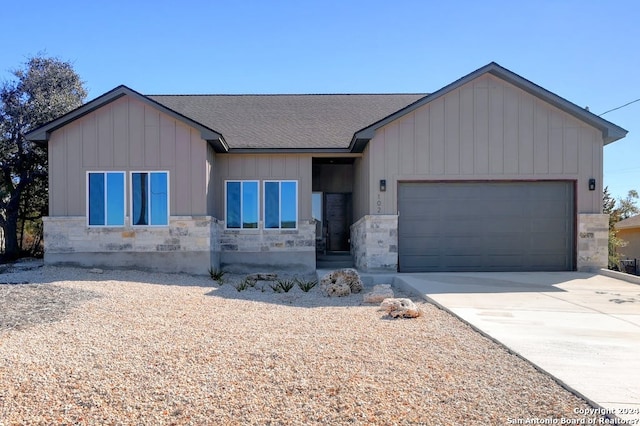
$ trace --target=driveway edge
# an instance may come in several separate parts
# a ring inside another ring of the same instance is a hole
[[[509,353],[514,355],[528,363],[538,371],[549,377],[563,388],[578,397],[585,401],[595,409],[603,410],[602,412],[607,413],[608,410],[547,371],[546,370],[495,338],[474,325],[426,294],[423,294],[408,283],[401,277],[395,276],[392,282],[392,286],[410,295],[423,299],[455,317],[486,338],[494,342],[505,349]],[[613,420],[623,420],[616,416],[611,414],[603,414],[603,417]],[[640,284],[640,277],[638,277],[638,284]],[[629,274],[618,273],[624,275]]]
[[[624,281],[634,284],[640,285],[640,276],[637,276],[617,271],[606,269],[604,268],[597,271],[598,274],[606,276]]]

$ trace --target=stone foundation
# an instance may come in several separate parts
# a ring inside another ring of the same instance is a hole
[[[90,267],[147,269],[166,272],[182,272],[198,274],[205,274],[212,265],[211,243],[216,234],[214,229],[217,220],[209,216],[194,217],[188,216],[172,216],[168,227],[87,227],[85,216],[75,217],[43,217],[45,264],[64,264]]]
[[[586,272],[599,270],[601,268],[607,268],[608,264],[608,235],[609,215],[605,214],[578,214],[577,222],[577,270]]]
[[[398,225],[398,215],[365,215],[351,226],[351,250],[354,260],[355,267],[360,271],[369,272],[396,272],[398,267],[398,237],[397,233]]]
[[[224,228],[224,222],[219,222],[218,228],[219,236],[220,268],[232,272],[254,272],[261,269],[271,269],[307,272],[315,271],[315,237],[316,230],[314,221],[300,221],[297,230],[269,230],[261,229],[229,230]]]

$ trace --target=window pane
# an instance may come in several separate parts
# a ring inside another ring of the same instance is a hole
[[[316,220],[320,222],[322,221],[322,193],[318,192],[316,192],[312,194],[312,217]]]
[[[124,173],[107,173],[107,198],[106,214],[107,216],[106,225],[124,225]]]
[[[264,196],[265,210],[265,228],[280,228],[280,210],[279,182],[265,182],[265,192]]]
[[[282,182],[281,185],[281,227],[284,228],[296,228],[297,224],[297,182]]]
[[[150,173],[150,188],[151,192],[150,201],[150,220],[151,225],[168,225],[168,190],[167,173],[161,172],[163,173]]]
[[[258,182],[243,182],[242,189],[242,228],[258,228]]]
[[[105,191],[104,173],[89,173],[89,204],[88,208],[89,214],[89,225],[105,225]]]
[[[240,182],[227,182],[226,201],[226,222],[227,228],[240,228],[240,199],[241,201],[240,194],[241,186]]]
[[[132,173],[132,221],[133,225],[149,225],[147,214],[148,208],[147,209],[148,195],[148,173]]]

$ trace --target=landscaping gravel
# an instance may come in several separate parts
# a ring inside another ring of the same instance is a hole
[[[239,292],[234,286],[242,277],[225,276],[228,282],[221,286],[207,277],[125,271],[97,273],[75,268],[42,267],[23,271],[8,270],[0,275],[0,291],[0,425],[153,425],[255,424],[260,425],[356,424],[405,425],[505,425],[530,420],[578,421],[597,417],[588,413],[591,407],[524,361],[435,306],[413,298],[423,315],[415,319],[390,319],[375,305],[362,304],[362,294],[338,298],[323,297],[317,286],[307,293],[296,287],[287,293],[276,293],[263,283]]]

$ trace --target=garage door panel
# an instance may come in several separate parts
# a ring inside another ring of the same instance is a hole
[[[405,242],[405,247],[407,252],[414,253],[418,255],[439,255],[440,251],[439,239],[436,237],[432,238],[407,238]]]
[[[537,216],[530,219],[531,227],[542,233],[547,232],[564,232],[568,224],[566,217],[541,217]]]
[[[443,260],[446,266],[452,269],[463,270],[468,270],[469,268],[473,268],[470,270],[476,270],[483,264],[482,256],[478,254],[468,254],[470,255],[450,256],[443,256]]]
[[[438,255],[431,256],[423,255],[407,255],[404,261],[405,263],[404,271],[409,272],[420,272],[424,270],[424,268],[433,269],[438,268],[440,264],[440,260]]]
[[[469,231],[477,226],[477,221],[466,217],[452,215],[449,220],[439,222],[436,227],[432,228],[432,231],[438,235],[457,236],[470,236]]]
[[[447,246],[454,250],[456,256],[465,256],[476,255],[480,254],[483,249],[482,238],[456,237],[451,237],[446,242]]]
[[[569,242],[565,236],[557,233],[543,233],[539,234],[531,234],[529,238],[529,243],[531,246],[532,252],[544,250],[545,251],[553,251],[565,253],[568,248]]]
[[[488,235],[513,234],[518,234],[522,233],[522,224],[518,221],[511,220],[511,218],[505,217],[496,217],[495,219],[482,221],[482,223],[476,222],[476,227],[483,227],[485,231]]]
[[[482,248],[486,254],[521,254],[523,251],[520,244],[515,244],[512,242],[521,240],[520,235],[507,234],[499,236],[493,237],[485,241]]]
[[[533,268],[535,268],[539,270],[545,268],[549,268],[550,270],[562,268],[568,259],[555,255],[545,253],[543,254],[532,254],[529,258],[529,262]]]
[[[522,255],[518,255],[510,254],[504,253],[506,254],[488,256],[486,260],[485,265],[490,265],[495,270],[504,269],[508,269],[514,267],[514,265],[520,265],[526,263],[526,258]]]
[[[573,270],[575,261],[574,236],[575,217],[573,181],[527,182],[518,182],[474,182],[400,183],[398,195],[399,219],[399,270],[404,271],[470,271]]]

